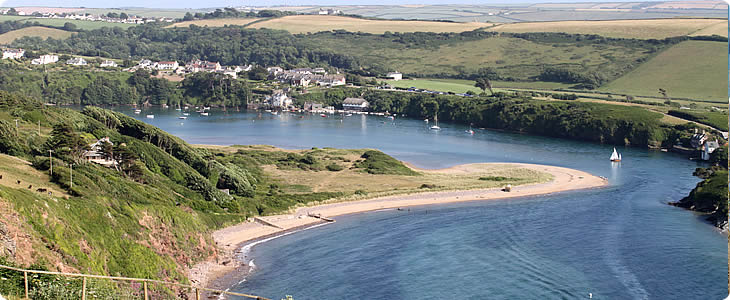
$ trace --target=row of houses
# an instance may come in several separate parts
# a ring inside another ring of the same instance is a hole
[[[270,67],[266,69],[269,73],[269,77],[283,83],[287,83],[296,86],[301,86],[305,87],[311,84],[319,86],[330,86],[328,87],[346,85],[346,79],[344,74],[328,74],[324,68],[302,68],[287,70],[285,70],[279,67]]]
[[[248,71],[252,68],[252,65],[244,66],[230,66],[224,67],[218,62],[214,62],[199,60],[193,60],[183,66],[176,61],[164,61],[154,62],[147,59],[143,59],[135,66],[124,70],[133,72],[139,69],[155,70],[162,71],[171,71],[178,75],[182,75],[199,72],[212,72],[219,73],[230,76],[236,79],[239,72]]]
[[[7,48],[2,50],[2,59],[20,59],[24,56],[25,52],[25,50],[21,49],[15,49]]]
[[[16,11],[19,16],[29,16],[41,19],[60,19],[71,20],[94,21],[111,23],[142,24],[154,22],[174,22],[175,18],[163,17],[159,17],[155,18],[151,17],[140,17],[132,15],[126,18],[114,18],[104,15],[96,15],[85,13],[59,13],[47,11],[30,11],[25,8],[20,8]],[[0,10],[0,14],[6,14],[10,13],[10,9]]]

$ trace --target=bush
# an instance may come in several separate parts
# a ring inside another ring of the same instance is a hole
[[[515,180],[514,178],[499,176],[488,176],[484,177],[480,177],[479,180],[488,181],[500,181]]]
[[[389,156],[382,152],[374,150],[368,150],[361,156],[364,160],[355,164],[355,168],[360,168],[371,174],[380,174],[403,175],[410,176],[419,175],[419,174],[406,166],[401,162]]]
[[[343,170],[344,168],[343,166],[333,163],[326,166],[327,170],[335,172]]]

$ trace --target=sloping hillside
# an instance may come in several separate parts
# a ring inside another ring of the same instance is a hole
[[[49,38],[60,39],[65,39],[71,36],[73,33],[68,31],[57,29],[45,27],[37,26],[33,26],[11,31],[10,31],[0,35],[0,44],[10,44],[16,39],[23,37],[39,37],[43,39]]]

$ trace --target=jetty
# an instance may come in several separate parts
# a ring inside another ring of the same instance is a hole
[[[329,222],[335,222],[335,220],[330,218],[325,217],[320,214],[318,214],[308,213],[308,216],[311,217],[316,218]]]

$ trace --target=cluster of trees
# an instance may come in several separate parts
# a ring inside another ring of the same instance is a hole
[[[725,145],[711,154],[710,164],[713,166],[706,168],[697,168],[693,174],[703,180],[692,190],[688,196],[676,202],[670,204],[700,212],[707,214],[706,219],[711,222],[716,226],[722,228],[728,226],[728,146]]]
[[[165,79],[154,77],[147,70],[138,70],[134,73],[73,71],[61,72],[47,72],[19,69],[8,66],[5,72],[0,73],[0,89],[8,91],[18,92],[59,105],[113,105],[136,104],[168,105],[175,106],[183,102],[195,105],[214,105],[228,107],[245,107],[251,97],[250,89],[244,81],[236,80],[222,74],[202,72],[187,76],[185,80],[179,83],[171,82]]]
[[[579,84],[583,88],[593,89],[598,87],[607,81],[606,77],[602,74],[594,72],[581,72],[564,68],[547,67],[537,77],[538,80],[544,81],[568,83],[572,83]]]
[[[222,9],[219,8],[212,12],[206,13],[201,13],[199,12],[194,14],[188,11],[182,19],[182,21],[189,21],[197,19],[206,19],[229,18],[245,18],[247,17],[252,18],[256,17],[261,18],[265,18],[278,17],[297,14],[298,13],[289,11],[269,10],[261,10],[256,12],[252,11],[241,11],[231,7],[227,7]]]

